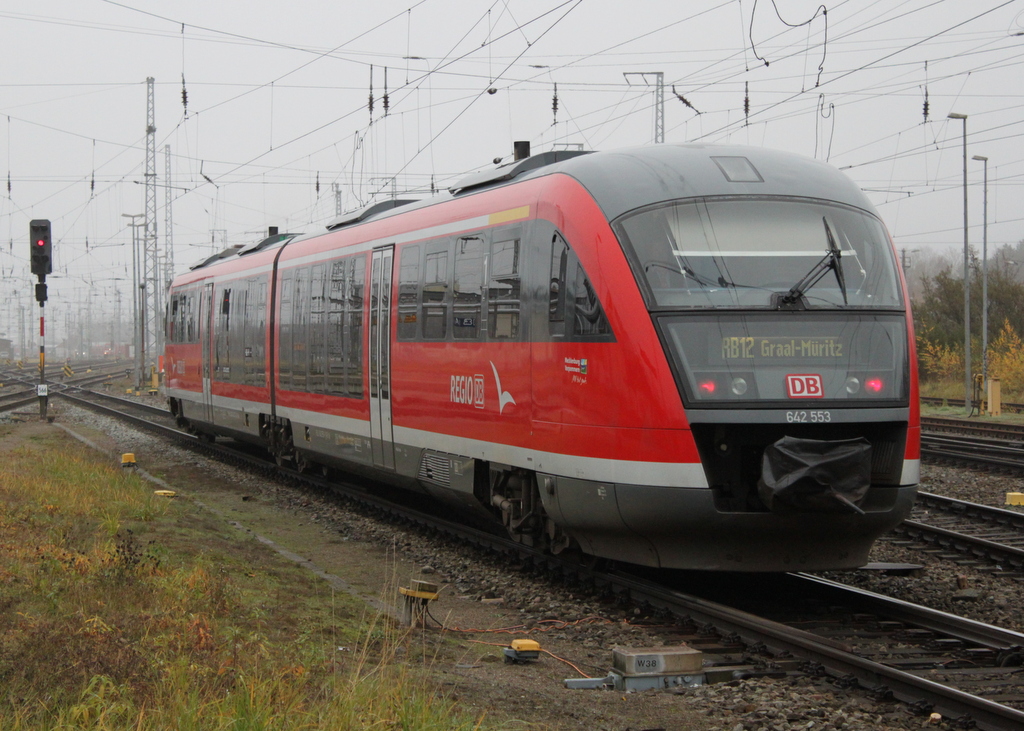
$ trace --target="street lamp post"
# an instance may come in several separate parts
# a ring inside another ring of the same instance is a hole
[[[134,347],[133,362],[135,391],[141,390],[142,372],[144,366],[143,353],[145,338],[145,316],[140,317],[140,301],[145,302],[140,295],[140,278],[137,235],[136,231],[138,226],[144,226],[146,223],[136,223],[136,219],[144,218],[145,214],[122,214],[123,217],[132,219],[130,225],[132,229],[132,260],[133,268],[132,272],[133,290],[133,343]]]
[[[966,127],[967,115],[953,112],[948,114],[948,118],[962,120],[963,125],[963,215],[964,259],[964,289],[965,365],[965,408],[968,417],[972,413],[971,364],[970,309],[969,243],[968,234],[968,199],[967,176],[967,132]]]
[[[974,155],[972,160],[984,162],[983,213],[983,289],[982,336],[983,358],[982,362],[983,374],[983,382],[987,388],[988,334],[988,303],[987,280],[987,180],[988,156]]]

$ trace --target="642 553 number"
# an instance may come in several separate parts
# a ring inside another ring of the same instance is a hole
[[[787,423],[827,423],[831,422],[831,411],[821,410],[815,411],[790,411],[786,412],[786,419]]]

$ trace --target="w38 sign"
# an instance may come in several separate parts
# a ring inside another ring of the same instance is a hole
[[[824,398],[823,384],[821,376],[817,374],[790,374],[786,376],[786,385],[787,395],[791,398]]]

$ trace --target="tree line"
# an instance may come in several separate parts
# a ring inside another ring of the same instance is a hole
[[[964,369],[964,283],[962,259],[930,257],[914,262],[906,272],[910,288],[917,343],[922,389],[934,395],[962,396]],[[1024,281],[1024,240],[1015,245],[999,247],[989,259],[987,270],[988,332],[987,369],[989,376],[1001,379],[1004,400],[1021,400],[1024,395]],[[971,374],[980,374],[985,366],[983,352],[983,301],[984,269],[977,252],[970,251],[970,289]]]

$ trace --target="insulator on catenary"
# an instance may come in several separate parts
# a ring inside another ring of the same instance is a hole
[[[559,102],[558,103],[557,84],[558,83],[554,84],[554,89],[552,105],[553,119],[553,124],[557,124],[557,114]]]
[[[384,92],[382,100],[384,112],[384,116],[387,116],[389,111],[389,99],[387,79],[387,67],[384,67]]]
[[[745,118],[745,125],[749,123],[750,102],[749,93],[749,82],[745,82],[744,114]]]
[[[929,114],[930,108],[928,90],[928,63],[926,59],[924,64],[925,80],[923,110],[923,121],[925,122],[929,121]]]
[[[370,69],[370,74],[369,95],[368,108],[372,123],[372,116],[374,109],[373,81],[373,67],[371,64]]]

